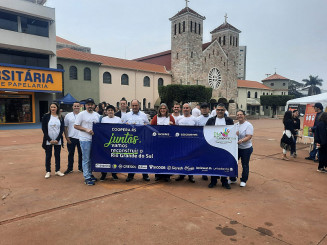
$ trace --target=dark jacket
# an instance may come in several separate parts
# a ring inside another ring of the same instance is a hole
[[[216,120],[217,116],[209,118],[206,124],[206,126],[211,125],[215,125]],[[233,125],[234,123],[232,119],[228,117],[225,117],[226,125]]]
[[[298,129],[299,131],[300,127],[300,119],[298,118],[293,118],[294,129]]]
[[[319,122],[319,118],[323,111],[322,111],[318,113],[317,112],[314,124],[315,125],[311,128],[313,133],[315,133],[315,131]]]
[[[315,143],[319,143],[321,146],[326,147],[327,145],[327,125],[322,121],[321,121],[317,124],[315,133],[314,138]]]
[[[294,128],[294,124],[293,120],[289,119],[285,121],[284,124],[284,130],[290,130],[292,134],[292,135],[296,135],[296,132]]]
[[[44,135],[43,137],[43,141],[42,146],[45,150],[46,143],[47,141],[51,141],[52,139],[49,137],[48,132],[48,124],[50,120],[52,114],[48,113],[44,115],[42,119],[42,130]],[[58,142],[61,138],[62,146],[62,147],[64,146],[63,141],[64,124],[64,120],[62,116],[59,117],[60,123],[60,131],[58,136],[56,139]]]
[[[119,117],[120,119],[122,115],[121,116],[121,111],[119,111],[115,113],[115,116]],[[130,110],[128,108],[126,112],[129,112]]]

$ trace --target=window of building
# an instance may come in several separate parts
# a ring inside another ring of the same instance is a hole
[[[0,11],[0,29],[4,29],[12,31],[18,31],[18,24],[17,15],[16,15],[9,13]]]
[[[177,31],[177,24],[175,24],[174,27],[174,35],[176,35]]]
[[[178,52],[176,55],[176,59],[178,59]]]
[[[283,86],[287,85],[285,84],[287,83],[283,83]]]
[[[179,35],[181,32],[181,23],[179,23]]]
[[[193,28],[193,23],[194,22],[190,21],[190,32],[192,32]]]
[[[193,52],[191,52],[191,58],[193,58]]]
[[[121,85],[129,85],[129,78],[127,74],[123,74],[121,77]]]
[[[233,46],[235,46],[235,37],[233,37]]]
[[[227,44],[226,43],[226,38],[227,37],[223,36],[223,45]]]
[[[77,74],[77,70],[76,66],[71,66],[69,69],[70,80],[77,80],[78,78]]]
[[[49,29],[48,22],[46,21],[39,20],[32,18],[21,16],[20,17],[21,25],[21,29],[23,33],[31,34],[40,36],[47,37],[49,36]]]
[[[194,26],[194,32],[197,33],[197,23],[195,21]]]
[[[210,60],[210,56],[211,56],[209,53],[209,58]]]
[[[151,104],[152,103],[148,102],[148,108],[151,108]]]
[[[84,71],[84,80],[89,81],[91,81],[91,72],[90,68],[85,68]]]
[[[274,86],[274,83],[269,84],[272,86]]]
[[[247,98],[250,98],[251,96],[251,92],[249,91],[248,90]]]
[[[183,32],[185,32],[185,21],[183,21]]]
[[[255,92],[255,98],[259,97],[258,96],[257,92]]]
[[[111,74],[108,72],[104,72],[103,75],[103,83],[107,84],[111,84],[112,83]]]
[[[145,76],[143,82],[143,86],[146,87],[150,87],[150,78],[147,76]]]
[[[230,45],[232,45],[232,36],[230,36]]]
[[[218,40],[219,44],[221,44],[221,38],[220,36]]]
[[[265,95],[264,91],[263,94],[264,95]]]
[[[14,64],[17,65],[31,66],[49,68],[49,55],[38,54],[12,50],[8,49],[0,49],[0,63]]]
[[[238,45],[238,38],[236,37],[235,44],[236,48]]]
[[[201,24],[199,22],[198,27],[198,33],[201,34]]]
[[[164,80],[161,78],[159,78],[158,81],[158,87],[164,86]]]

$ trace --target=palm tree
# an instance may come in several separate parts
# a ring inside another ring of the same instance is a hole
[[[320,94],[321,92],[319,87],[316,86],[322,86],[322,85],[323,80],[317,77],[319,76],[314,76],[310,75],[309,78],[310,79],[304,79],[301,81],[305,82],[305,86],[310,86],[308,93],[309,96],[312,95]]]

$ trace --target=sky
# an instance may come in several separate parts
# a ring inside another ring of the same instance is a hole
[[[275,74],[275,68],[277,73],[287,78],[300,82],[311,75],[316,76],[324,80],[322,88],[327,91],[327,19],[326,15],[327,5],[327,0],[313,0],[309,1],[301,0],[190,0],[189,7],[206,18],[203,24],[203,43],[211,41],[211,36],[210,32],[224,22],[224,15],[227,13],[229,23],[241,31],[239,41],[241,46],[247,46],[247,55],[246,80],[260,81],[266,78],[266,74]],[[113,57],[128,59],[133,59],[172,49],[170,33],[171,25],[169,19],[186,6],[185,0],[48,0],[45,6],[56,8],[56,30],[58,36],[83,46],[91,47],[92,53]]]

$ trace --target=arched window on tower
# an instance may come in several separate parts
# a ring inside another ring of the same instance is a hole
[[[235,37],[233,37],[233,46],[235,46]]]
[[[177,31],[177,24],[175,24],[174,27],[174,35],[176,35]]]
[[[85,68],[84,71],[84,80],[89,81],[91,81],[91,72],[90,68]]]
[[[235,44],[237,48],[238,45],[238,38],[236,36],[236,39]]]
[[[259,97],[258,96],[257,92],[255,92],[255,98]]]
[[[230,36],[230,45],[232,45],[232,36]]]
[[[76,66],[70,66],[69,70],[70,80],[77,80],[78,78],[77,74],[77,70]]]
[[[164,86],[164,82],[163,78],[159,78],[158,81],[158,87]]]
[[[247,98],[250,98],[251,96],[250,90],[249,92],[248,90]]]
[[[193,50],[191,53],[191,58],[193,58]]]
[[[199,22],[198,27],[198,33],[201,34],[201,24]]]
[[[181,23],[179,23],[179,35],[181,32]]]
[[[197,33],[197,23],[195,21],[194,26],[194,32]]]
[[[220,36],[218,40],[219,44],[221,44],[221,38]]]
[[[194,22],[190,21],[190,32],[192,32],[193,28],[193,23]]]
[[[185,21],[183,21],[183,32],[185,32]]]
[[[227,44],[226,43],[226,38],[227,37],[223,36],[223,45]]]

